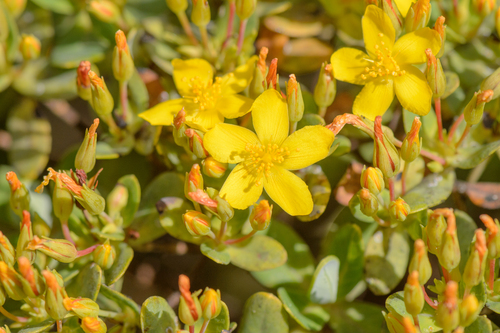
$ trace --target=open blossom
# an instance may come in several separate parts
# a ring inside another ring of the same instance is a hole
[[[425,50],[430,48],[434,55],[439,52],[441,44],[441,38],[437,32],[429,28],[423,28],[406,34],[395,42],[395,31],[390,19],[383,10],[373,5],[368,5],[362,20],[363,35],[367,54],[359,50],[351,48],[342,48],[333,54],[331,60],[336,78],[342,81],[365,86],[354,100],[353,113],[374,120],[376,116],[384,114],[391,104],[395,94],[402,105],[405,109],[419,115],[426,115],[431,109],[432,92],[423,73],[413,65],[426,62]]]
[[[238,163],[226,180],[220,192],[220,196],[229,202],[232,207],[239,209],[245,209],[256,202],[264,189],[270,197],[290,215],[308,215],[314,207],[312,197],[306,184],[298,176],[287,170],[297,170],[308,166],[326,157],[334,140],[334,134],[323,126],[308,126],[301,129],[288,136],[289,130],[289,122],[286,102],[277,91],[271,89],[264,92],[256,99],[252,107],[252,116],[255,133],[245,128],[229,124],[218,124],[204,136],[204,145],[214,159],[224,163]]]
[[[165,101],[139,115],[153,125],[172,125],[174,117],[183,107],[186,113],[186,123],[191,127],[204,131],[211,129],[218,123],[224,122],[224,118],[237,118],[249,112],[253,100],[238,94],[247,87],[252,78],[254,65],[257,59],[255,55],[247,63],[239,67],[233,72],[221,77],[214,77],[214,70],[208,62],[202,59],[191,59],[187,60],[175,59],[171,62],[174,68],[173,76],[176,87],[182,98]]]

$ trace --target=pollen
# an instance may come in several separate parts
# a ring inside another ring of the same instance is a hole
[[[257,175],[263,173],[267,176],[269,176],[270,171],[273,166],[281,164],[290,153],[287,147],[280,147],[276,144],[270,143],[266,145],[256,144],[247,143],[245,149],[247,153],[246,157],[244,162],[247,167],[247,169],[250,173],[254,173]]]
[[[201,111],[213,109],[215,106],[218,99],[221,95],[222,89],[222,83],[221,85],[222,78],[219,77],[215,78],[215,83],[212,79],[207,82],[203,82],[200,77],[194,77],[189,80],[188,84],[190,88],[191,92],[189,96],[183,96],[190,99],[198,105]],[[187,80],[185,77],[183,80]]]
[[[370,67],[365,67],[364,72],[359,76],[364,80],[375,79],[381,77],[381,78],[390,76],[395,77],[401,76],[406,74],[405,70],[401,70],[401,69],[395,60],[392,56],[392,50],[386,46],[383,40],[384,34],[379,32],[378,36],[380,39],[378,43],[374,47],[376,55],[376,59],[370,59],[368,60],[374,64]]]

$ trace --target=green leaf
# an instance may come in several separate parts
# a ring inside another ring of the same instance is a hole
[[[292,227],[278,221],[273,220],[269,227],[266,231],[268,236],[274,238],[283,245],[287,253],[288,259],[284,265],[273,269],[257,272],[251,272],[252,276],[258,280],[263,285],[268,288],[275,288],[282,285],[300,284],[304,286],[309,282],[314,272],[315,266],[314,258],[309,247],[295,231]]]
[[[376,231],[368,242],[365,254],[365,263],[366,281],[371,291],[377,295],[383,295],[387,294],[398,285],[405,274],[409,259],[410,249],[409,241],[407,233],[400,229],[395,229],[383,228]]]
[[[445,201],[451,194],[455,179],[455,174],[453,170],[449,169],[439,174],[431,174],[424,178],[422,182],[404,195],[403,198],[410,207],[411,209],[410,213],[414,213],[424,209],[431,208]]]
[[[121,210],[121,215],[123,219],[123,226],[126,227],[130,225],[139,206],[141,198],[141,188],[138,180],[135,175],[127,175],[120,178],[117,183],[123,186],[127,189],[128,193],[128,198],[126,206]]]
[[[107,46],[103,43],[91,41],[76,41],[76,42],[69,44],[56,45],[52,51],[51,56],[51,63],[56,67],[65,68],[69,69],[78,67],[80,62],[86,60],[95,63],[104,59]]]
[[[351,143],[350,139],[346,137],[341,135],[337,135],[332,145],[333,152],[332,155],[337,157],[349,153],[351,150]]]
[[[32,2],[33,2],[42,8],[48,10],[55,12],[59,14],[68,15],[73,14],[75,9],[74,8],[70,0],[32,0]]]
[[[287,333],[289,330],[286,313],[280,300],[275,296],[269,293],[259,292],[250,297],[245,304],[241,321],[240,327],[238,331],[240,333],[271,332],[274,333]]]
[[[224,330],[228,330],[230,325],[230,320],[229,311],[227,305],[223,302],[221,300],[221,311],[219,315],[215,318],[211,319],[207,328],[205,332],[208,333],[220,333]]]
[[[98,295],[102,281],[102,275],[103,273],[101,267],[95,263],[91,262],[82,268],[76,278],[72,280],[70,284],[66,288],[68,295],[72,297],[82,297],[91,299],[95,301]]]
[[[124,243],[119,243],[117,251],[117,255],[113,264],[109,269],[105,271],[105,279],[107,285],[112,285],[117,281],[124,275],[130,264],[134,256],[134,252],[132,248],[128,244]]]
[[[418,315],[418,319],[420,327],[422,333],[427,333],[439,331],[442,329],[436,323],[435,315],[436,311],[425,302],[422,312]],[[403,290],[393,294],[388,297],[385,304],[387,309],[397,318],[408,317],[412,316],[406,311],[406,307],[404,301],[404,294]]]
[[[117,291],[116,291],[104,284],[101,284],[100,294],[110,300],[116,302],[118,306],[122,309],[128,308],[131,309],[135,316],[137,321],[140,317],[140,309],[138,305],[130,298]],[[131,321],[128,317],[126,322],[132,322]]]
[[[461,169],[470,169],[475,167],[485,160],[496,151],[500,148],[500,140],[498,140],[487,144],[473,147],[458,149],[458,154],[450,160],[451,165]]]
[[[49,330],[55,323],[56,322],[52,319],[48,319],[44,321],[43,322],[32,325],[28,325],[17,332],[22,333],[34,333],[45,332]]]
[[[230,255],[226,250],[227,249],[219,250],[216,248],[211,247],[208,243],[202,243],[200,246],[200,250],[202,254],[203,254],[217,263],[225,265],[229,264],[231,260],[231,256]]]
[[[174,333],[176,329],[176,314],[164,298],[157,296],[151,296],[142,305],[140,316],[141,328],[143,333],[165,333],[169,329]]]
[[[283,303],[283,306],[288,313],[293,318],[305,329],[315,331],[320,331],[330,318],[328,312],[318,305],[312,304],[309,300],[308,295],[302,290],[282,287],[278,289],[278,295]]]
[[[231,255],[231,263],[240,268],[250,271],[261,271],[275,268],[284,264],[287,259],[287,254],[285,248],[279,242],[268,236],[258,234],[253,236],[247,241],[234,245],[228,246],[226,251]]]
[[[355,332],[372,333],[380,333],[384,319],[382,313],[383,308],[380,306],[363,302],[356,301],[354,302],[340,302],[332,305],[330,314],[331,316],[329,324],[332,329],[337,333],[351,333]]]
[[[340,263],[338,258],[332,255],[325,257],[319,264],[313,276],[309,293],[309,297],[313,303],[320,304],[326,304],[335,303],[337,299],[337,295],[339,278],[339,271]]]
[[[456,218],[457,236],[460,246],[461,258],[459,267],[462,274],[469,256],[469,249],[475,233],[477,226],[473,219],[466,213],[462,211],[458,210],[453,210]]]
[[[493,329],[492,326],[492,322],[484,315],[485,316],[480,316],[470,325],[465,328],[464,333],[491,333]]]
[[[489,309],[498,314],[500,314],[500,302],[497,302],[489,300],[486,303],[486,305]]]

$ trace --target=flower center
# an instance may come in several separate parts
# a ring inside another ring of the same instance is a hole
[[[374,64],[370,67],[366,67],[363,74],[361,74],[361,78],[364,80],[381,77],[390,76],[396,77],[406,74],[406,70],[401,70],[399,66],[395,60],[392,56],[392,51],[389,47],[385,46],[385,42],[382,40],[383,34],[379,32],[380,42],[374,46],[376,54],[377,59],[366,59]]]
[[[272,144],[270,143],[266,145],[256,144],[247,143],[245,149],[248,154],[247,155],[244,162],[248,168],[248,172],[259,174],[264,171],[267,177],[268,176],[271,168],[275,165],[280,164],[284,161],[285,157],[289,155],[289,151],[288,148],[279,147],[277,144]]]
[[[222,79],[219,77],[215,78],[215,83],[212,79],[207,82],[203,82],[199,77],[194,77],[190,79],[189,86],[191,88],[191,92],[190,96],[185,97],[192,99],[194,103],[199,105],[200,110],[208,110],[214,108],[217,100],[220,97],[222,89],[221,88],[221,83]]]

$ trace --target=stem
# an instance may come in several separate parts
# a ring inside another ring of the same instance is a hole
[[[0,313],[2,314],[9,319],[16,322],[27,322],[28,320],[28,318],[22,317],[18,317],[12,314],[6,310],[1,306],[0,307]]]
[[[296,131],[297,127],[297,122],[290,122],[290,135]]]
[[[420,154],[421,155],[437,162],[443,165],[446,165],[446,163],[445,159],[431,153],[423,149],[421,149]],[[398,141],[400,140],[394,138],[393,141],[392,139],[393,144],[399,148],[401,148],[402,144],[402,141]]]
[[[470,130],[471,126],[469,125],[467,125],[460,139],[457,143],[455,147],[456,148],[458,148],[461,144],[465,138],[468,134]]]
[[[449,280],[450,282],[450,275],[448,271],[442,266],[441,265],[443,276],[445,279],[446,284]]]
[[[220,231],[219,229],[218,239],[221,240],[222,240],[225,234],[227,227],[227,223],[226,221],[222,221],[221,224]]]
[[[57,320],[57,332],[62,332],[62,327],[63,329],[62,324],[62,320]]]
[[[124,119],[126,123],[128,119],[128,98],[127,81],[121,82],[120,80],[119,84],[120,96],[120,101],[122,109],[122,115],[123,119]]]
[[[193,200],[193,204],[195,208],[195,210],[202,213],[201,207],[199,203],[194,201]]]
[[[193,45],[197,46],[199,44],[198,41],[194,35],[191,28],[187,17],[184,11],[180,11],[182,12],[176,13],[176,14],[186,35],[187,35]]]
[[[392,177],[388,179],[389,188],[390,196],[390,200],[391,202],[395,200],[395,193],[394,184],[394,180]]]
[[[214,51],[212,49],[209,43],[209,39],[207,31],[205,26],[201,26],[199,27],[203,45],[208,54],[212,57],[215,57]]]
[[[121,313],[113,312],[111,311],[99,310],[99,314],[98,312],[99,317],[103,317],[112,319],[120,322],[123,321],[123,314]]]
[[[390,222],[382,220],[382,219],[375,214],[375,215],[372,216],[372,217],[380,226],[385,227],[390,227]]]
[[[461,122],[464,118],[464,114],[462,113],[455,121],[450,129],[450,131],[448,135],[448,144],[450,144],[452,142],[453,136]]]
[[[113,136],[117,136],[118,138],[121,134],[121,130],[120,129],[113,118],[112,113],[109,114],[101,117],[100,117],[108,126],[109,127],[109,131]]]
[[[77,258],[80,257],[87,255],[93,252],[98,245],[97,244],[92,246],[91,246],[86,249],[79,251],[77,251]]]
[[[250,233],[240,238],[236,239],[231,239],[224,242],[224,244],[228,245],[233,244],[239,243],[243,241],[244,241],[249,238],[255,234],[257,230],[253,230]]]
[[[438,132],[439,139],[440,141],[444,141],[443,136],[442,115],[441,114],[441,101],[440,97],[438,97],[434,99],[435,108],[436,116],[437,116]]]
[[[402,174],[401,181],[402,190],[402,194],[403,196],[406,192],[406,178],[408,171],[410,162],[406,162],[405,160],[405,163]]]
[[[489,277],[488,282],[490,290],[493,291],[494,287],[495,269],[495,265],[496,259],[490,259],[489,266]]]
[[[204,320],[204,321],[199,333],[204,333],[206,330],[208,326],[210,320]]]
[[[189,331],[190,333],[194,333],[195,331],[195,329],[194,324],[193,326],[189,326]]]
[[[71,236],[67,221],[61,221],[62,230],[65,238],[69,241],[74,245],[75,245],[75,243]]]
[[[229,11],[228,24],[227,29],[226,38],[222,46],[221,51],[225,49],[230,38],[232,34],[234,22],[235,12],[236,8],[235,1],[233,0],[229,0]]]
[[[323,119],[326,114],[327,110],[327,108],[326,107],[319,107],[319,114]]]
[[[419,329],[420,328],[419,325],[418,316],[413,316],[414,323],[415,327]]]
[[[237,47],[237,55],[239,55],[241,53],[243,45],[245,32],[247,23],[247,19],[243,19],[245,20],[241,20],[239,30],[238,40]]]
[[[437,301],[431,299],[428,295],[426,291],[425,286],[422,285],[423,292],[425,300],[432,308],[437,309]]]

